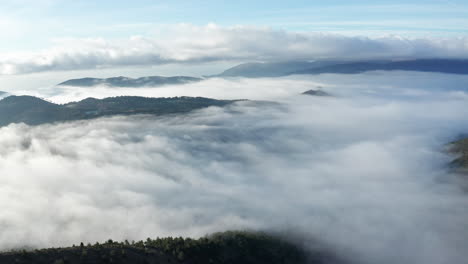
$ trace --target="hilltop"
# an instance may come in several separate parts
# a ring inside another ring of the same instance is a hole
[[[219,74],[210,76],[211,77],[247,77],[251,78],[268,77],[279,77],[289,75],[293,72],[309,69],[322,67],[339,63],[336,61],[287,61],[285,62],[272,62],[268,63],[258,62],[246,63],[238,65],[228,69],[223,72]]]
[[[313,252],[307,251],[277,236],[271,235],[265,233],[229,231],[215,234],[197,239],[174,237],[152,239],[148,238],[146,241],[130,242],[115,242],[111,240],[101,244],[87,245],[82,244],[66,248],[53,248],[30,251],[13,251],[0,254],[0,263],[8,264],[12,263],[57,264],[100,263],[132,264],[136,263],[181,264],[279,264],[322,264],[332,262],[336,263],[337,258],[331,254],[317,250]]]
[[[455,74],[468,74],[468,60],[464,59],[439,59],[421,59],[399,60],[380,60],[340,61],[328,60],[306,61],[274,62],[256,63],[247,63],[241,64],[226,70],[218,75],[214,75],[211,77],[278,77],[299,74],[321,74],[326,73],[349,74],[354,74],[372,71],[393,71],[397,70],[402,71],[433,72]]]
[[[119,76],[120,77],[104,78],[106,79],[96,78],[88,78],[73,79],[62,82],[57,86],[66,86],[89,87],[101,85],[112,87],[154,87],[166,85],[171,85],[182,84],[201,81],[203,79],[199,78],[186,76],[174,76],[170,77],[156,76],[149,76],[145,77],[137,78],[136,79],[127,77]]]
[[[324,91],[319,89],[313,90],[315,89],[308,90],[302,93],[302,95],[319,96],[330,96],[330,94]]]
[[[150,114],[159,115],[181,113],[185,113],[194,110],[212,106],[217,106],[221,107],[236,101],[237,100],[221,100],[199,97],[148,98],[147,97],[127,96],[114,97],[101,99],[92,98],[88,98],[81,101],[68,103],[63,105],[55,104],[39,98],[31,96],[10,96],[0,100],[0,126],[4,126],[12,123],[25,123],[29,125],[34,125],[62,121],[67,121],[89,119],[105,116],[139,114]]]

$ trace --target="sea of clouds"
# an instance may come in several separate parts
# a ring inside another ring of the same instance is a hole
[[[444,152],[447,143],[468,131],[468,76],[401,72],[373,72],[356,75],[293,76],[285,78],[235,79],[210,79],[189,85],[154,88],[115,88],[103,87],[87,88],[53,87],[43,95],[50,100],[62,103],[92,96],[103,97],[119,95],[164,96],[203,96],[224,99],[242,98],[277,102],[240,102],[224,108],[213,107],[178,116],[138,116],[116,117],[31,127],[21,123],[0,128],[0,216],[0,248],[58,246],[107,240],[140,239],[159,236],[201,236],[212,232],[233,229],[250,229],[302,234],[305,240],[312,239],[359,263],[461,263],[468,258],[468,198],[459,175],[452,173],[446,165],[454,158]],[[329,97],[299,95],[304,91],[318,87],[333,95]]]

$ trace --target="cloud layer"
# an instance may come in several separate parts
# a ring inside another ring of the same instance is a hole
[[[468,129],[466,113],[467,91],[460,76],[400,73],[384,74],[373,73],[352,76],[326,75],[311,79],[275,79],[233,80],[239,95],[250,89],[250,96],[260,99],[278,98],[282,104],[261,104],[246,102],[226,108],[210,108],[187,115],[168,117],[119,117],[34,127],[12,125],[0,129],[0,221],[2,228],[0,247],[60,245],[109,239],[144,239],[148,237],[170,235],[187,235],[198,236],[215,231],[242,228],[292,230],[318,240],[360,263],[460,263],[466,260],[468,203],[467,196],[456,183],[457,176],[448,173],[445,165],[451,158],[442,152],[443,144]],[[232,86],[216,79],[205,83],[209,90],[187,85],[186,91],[220,94]],[[299,88],[315,87],[318,82],[336,97],[326,98],[294,95]],[[267,87],[276,83],[275,92],[265,93]]]
[[[71,70],[144,65],[156,65],[172,63],[195,63],[213,61],[258,61],[336,59],[424,58],[433,57],[456,58],[468,58],[468,41],[467,37],[449,38],[406,38],[397,36],[375,37],[353,37],[334,34],[307,32],[293,32],[254,27],[242,26],[226,28],[211,24],[204,26],[195,26],[187,24],[168,26],[159,30],[155,37],[134,37],[124,40],[88,39],[67,39],[57,40],[54,46],[41,52],[27,53],[12,53],[2,54],[0,61],[0,74],[16,74],[49,71]]]

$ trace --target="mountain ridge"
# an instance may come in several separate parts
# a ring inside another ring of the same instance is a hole
[[[250,78],[273,77],[279,77],[300,74],[320,74],[327,73],[350,74],[354,74],[377,70],[390,71],[400,70],[405,71],[430,72],[457,74],[468,74],[468,59],[444,59],[434,58],[432,59],[419,59],[397,60],[370,60],[348,61],[328,60],[306,61],[273,62],[255,63],[246,63],[235,66],[226,70],[219,74],[210,76],[211,77],[245,77]]]
[[[337,61],[327,61],[294,61],[272,62],[268,63],[266,62],[252,62],[240,64],[230,68],[226,70],[219,74],[208,76],[209,77],[248,77],[252,78],[269,77],[279,77],[288,75],[292,72],[305,69],[320,67],[331,65],[339,62]]]
[[[457,171],[462,173],[464,174],[468,174],[468,137],[464,137],[462,138],[457,140],[450,143],[449,146],[449,152],[455,155],[456,155],[456,157],[451,163],[452,167],[454,167]]]
[[[94,86],[103,85],[111,87],[155,87],[167,85],[172,85],[183,84],[202,81],[204,79],[200,78],[187,76],[172,76],[168,77],[160,76],[149,76],[137,78],[133,78],[121,76],[116,77],[104,78],[96,78],[88,77],[75,79],[71,79],[58,84],[56,85],[59,86],[90,87]]]
[[[0,262],[5,264],[14,263],[55,264],[106,263],[127,264],[131,263],[188,264],[204,264],[208,263],[229,264],[243,263],[248,264],[307,264],[344,263],[337,255],[322,247],[312,250],[308,250],[282,237],[261,232],[245,231],[225,231],[196,239],[177,237],[168,237],[152,239],[148,238],[144,241],[131,241],[117,242],[110,239],[103,243],[73,245],[65,248],[54,248],[31,250],[20,250],[0,253]]]
[[[89,98],[76,102],[72,102],[60,105],[32,96],[24,96],[9,96],[0,100],[0,126],[4,126],[13,123],[24,123],[30,125],[77,120],[90,119],[106,116],[123,115],[146,114],[162,115],[167,114],[186,113],[195,110],[212,106],[216,106],[221,107],[240,100],[219,100],[201,97],[183,97],[157,98],[133,96],[126,96],[112,97],[101,99]]]
[[[351,74],[364,73],[364,72],[381,70],[386,71],[393,71],[397,70],[404,71],[431,72],[458,74],[468,74],[468,60],[440,59],[420,59],[416,60],[388,61],[385,62],[379,61],[367,61],[343,63],[316,68],[292,72],[291,74],[317,74],[328,73]]]

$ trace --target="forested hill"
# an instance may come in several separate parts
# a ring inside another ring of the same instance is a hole
[[[386,60],[371,60],[349,61],[320,60],[314,61],[267,62],[263,63],[247,63],[238,65],[226,70],[219,74],[211,76],[214,77],[247,77],[251,78],[266,77],[278,77],[299,74],[321,74],[325,73],[346,74],[354,74],[372,71],[405,71],[428,72],[432,72],[456,74],[468,74],[468,59],[441,59],[435,58],[433,59]]]
[[[116,97],[101,99],[90,98],[77,102],[68,103],[63,105],[56,104],[31,96],[10,96],[0,100],[0,126],[4,126],[12,123],[24,123],[32,125],[62,121],[67,121],[89,119],[105,116],[139,114],[152,114],[159,115],[181,113],[185,113],[194,110],[212,106],[224,106],[237,100],[221,100],[199,97],[148,98],[147,97],[125,96]]]
[[[452,164],[458,171],[463,173],[468,174],[468,137],[467,137],[460,139],[451,143],[450,146],[450,150],[453,154],[457,155],[457,159],[453,160]]]
[[[138,78],[132,78],[120,76],[119,77],[105,78],[106,79],[96,78],[86,78],[74,79],[68,80],[57,85],[60,86],[75,86],[88,87],[101,85],[113,87],[154,87],[166,85],[171,85],[182,84],[201,81],[203,79],[199,78],[186,76],[173,76],[169,77],[157,76],[150,76]]]
[[[166,237],[136,242],[115,242],[110,240],[105,243],[90,245],[79,244],[66,248],[55,248],[25,251],[21,250],[0,254],[0,264],[78,264],[85,263],[94,264],[103,263],[128,264],[229,264],[314,264],[337,263],[337,258],[331,254],[319,251],[311,252],[303,249],[278,237],[262,233],[244,232],[235,232],[231,231],[212,235],[198,239]]]

